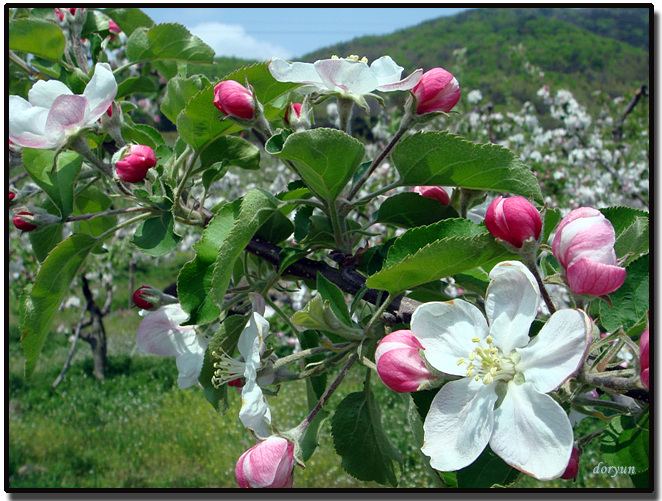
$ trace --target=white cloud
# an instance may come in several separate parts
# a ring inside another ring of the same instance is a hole
[[[258,40],[249,35],[241,25],[233,24],[226,24],[215,22],[208,22],[195,25],[189,29],[191,33],[197,36],[214,49],[216,56],[236,57],[247,59],[268,60],[275,56],[285,59],[292,59],[292,53],[286,49],[268,42]]]

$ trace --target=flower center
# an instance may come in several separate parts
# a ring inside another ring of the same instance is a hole
[[[345,59],[353,61],[367,63],[368,61],[366,57],[365,56],[359,59],[359,55],[351,55],[345,58]],[[340,58],[336,55],[332,55],[330,59],[338,59]]]
[[[223,352],[219,356],[214,350],[211,355],[219,359],[219,360],[212,365],[217,369],[212,378],[212,383],[215,388],[219,388],[221,385],[243,377],[246,365],[245,363],[230,357]]]
[[[482,346],[478,337],[472,338],[472,342],[478,345],[473,351],[468,354],[468,362],[465,358],[460,358],[457,363],[458,367],[467,363],[467,377],[473,376],[476,382],[482,380],[485,385],[490,384],[496,381],[509,381],[514,378],[516,372],[514,364],[510,357],[504,357],[497,347],[492,346],[493,340],[491,336],[486,337],[487,346]]]

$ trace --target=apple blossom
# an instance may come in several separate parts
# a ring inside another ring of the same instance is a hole
[[[640,377],[643,384],[649,390],[649,329],[647,328],[642,334],[639,341],[640,357]]]
[[[286,439],[281,437],[272,435],[265,440],[260,442],[242,454],[236,464],[235,473],[239,487],[244,488],[291,488],[293,484],[294,452],[294,444]]]
[[[17,229],[19,229],[23,231],[28,232],[35,230],[38,226],[30,222],[21,216],[29,216],[30,220],[35,214],[29,212],[23,211],[19,211],[13,219],[13,223]]]
[[[300,103],[292,103],[287,107],[284,119],[285,124],[289,126],[292,120],[290,119],[295,120],[301,117],[301,110],[303,105]]]
[[[485,217],[486,228],[494,237],[507,242],[517,248],[521,248],[524,241],[530,238],[538,240],[542,229],[542,220],[539,212],[528,200],[520,196],[505,198],[499,195],[488,207]]]
[[[131,183],[137,183],[143,181],[147,174],[148,170],[156,165],[156,157],[152,148],[145,145],[129,145],[120,151],[118,158],[115,162],[116,174],[122,180]]]
[[[590,344],[592,328],[591,319],[580,309],[562,309],[553,314],[535,337],[529,339],[529,329],[536,316],[540,302],[539,288],[531,272],[519,261],[507,261],[498,264],[491,272],[485,303],[486,319],[476,306],[462,300],[426,303],[417,308],[412,316],[411,331],[425,349],[425,357],[431,367],[447,374],[466,377],[446,383],[434,398],[424,424],[425,441],[422,452],[431,458],[431,467],[443,471],[459,470],[473,463],[487,445],[508,464],[541,480],[557,478],[566,471],[573,445],[573,432],[566,412],[548,393],[556,389],[580,368]]]
[[[236,117],[249,120],[254,118],[255,114],[254,98],[251,91],[239,83],[233,80],[227,80],[221,82],[214,87],[214,104],[224,115]]]
[[[109,19],[109,31],[110,33],[115,35],[121,33],[121,28],[111,19]]]
[[[383,338],[378,345],[375,356],[377,371],[384,384],[394,391],[401,393],[417,391],[428,382],[436,379],[435,375],[429,370],[418,352],[424,348],[409,330],[400,330],[391,333]]]
[[[176,356],[176,364],[179,372],[178,381],[179,388],[187,388],[196,384],[202,368],[205,353],[209,340],[205,335],[199,334],[194,326],[185,326],[179,325],[188,319],[188,314],[184,312],[179,304],[168,304],[146,314],[138,327],[136,342],[139,349],[145,353],[166,356]]]
[[[144,294],[148,293],[149,289],[147,286],[142,286],[135,291],[132,296],[132,300],[135,305],[139,308],[146,310],[150,310],[154,308],[154,304],[149,301],[143,297],[143,293]]]
[[[440,111],[444,112],[448,112],[456,105],[460,98],[461,93],[458,81],[452,74],[442,68],[433,68],[422,75],[418,84],[411,90],[417,99],[417,103],[416,114],[421,115],[427,113]]]
[[[577,477],[579,469],[579,465],[580,451],[577,447],[573,447],[570,459],[566,469],[562,476],[559,478],[566,479],[571,479]]]
[[[75,135],[82,129],[93,125],[109,107],[117,92],[117,84],[109,65],[105,63],[96,63],[94,74],[81,95],[76,95],[64,84],[58,80],[37,81],[28,93],[28,101],[16,95],[9,96],[9,139],[19,146],[41,149],[54,149],[63,147],[71,136]]]
[[[418,186],[413,189],[413,191],[425,197],[434,199],[438,201],[443,205],[447,206],[450,202],[450,198],[449,195],[445,189],[439,186]]]
[[[572,211],[562,219],[556,231],[552,246],[553,254],[564,269],[568,285],[574,294],[586,294],[596,296],[602,296],[615,291],[623,284],[626,274],[626,269],[618,266],[616,254],[614,250],[615,232],[612,225],[599,210],[587,207],[582,207]]]

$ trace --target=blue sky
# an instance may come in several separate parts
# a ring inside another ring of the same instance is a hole
[[[269,59],[274,56],[291,60],[317,49],[365,35],[382,35],[419,24],[424,21],[461,12],[467,8],[430,8],[426,7],[362,8],[343,7],[305,8],[288,6],[277,8],[248,7],[244,8],[174,8],[142,8],[156,23],[175,22],[182,24],[213,48],[218,56],[231,56],[252,59]]]

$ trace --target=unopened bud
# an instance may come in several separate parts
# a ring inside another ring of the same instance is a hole
[[[456,105],[460,98],[461,93],[458,81],[452,74],[442,68],[435,68],[423,74],[418,84],[414,87],[412,91],[417,100],[416,114],[420,115],[432,112],[448,112]]]
[[[450,198],[448,194],[442,187],[436,186],[417,186],[412,190],[420,195],[425,197],[434,199],[438,201],[443,205],[447,206],[450,202]]]
[[[152,148],[144,145],[128,145],[115,154],[118,159],[114,160],[117,176],[122,180],[131,183],[137,183],[143,181],[147,174],[148,170],[156,165],[156,157]]]
[[[539,237],[542,229],[542,220],[539,212],[526,198],[519,196],[506,198],[499,196],[488,207],[485,218],[486,228],[494,237],[507,242],[517,248],[521,248],[525,240],[531,238],[536,241]]]
[[[221,82],[214,87],[214,99],[213,104],[225,115],[249,120],[254,118],[255,114],[254,101],[251,91],[239,83],[233,80],[227,80]]]

